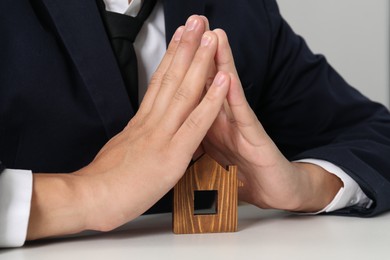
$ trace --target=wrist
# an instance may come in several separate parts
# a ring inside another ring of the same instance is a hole
[[[85,230],[104,231],[109,231],[117,226],[109,224],[112,220],[108,213],[113,211],[114,206],[109,199],[113,194],[109,190],[109,186],[110,180],[105,179],[105,174],[96,174],[96,170],[88,166],[72,174],[74,183],[74,188],[77,192],[79,202],[82,207],[81,211],[83,216],[83,225]],[[106,209],[109,205],[113,206],[110,209]]]
[[[139,198],[140,192],[136,195],[132,191],[136,189],[129,189],[129,187],[135,187],[134,183],[128,182],[113,171],[107,171],[106,169],[102,169],[91,164],[84,168],[74,173],[77,180],[78,186],[82,187],[82,191],[79,193],[83,206],[85,229],[104,232],[112,230],[142,214],[147,209],[138,211],[136,205],[143,198]]]
[[[292,211],[307,212],[317,212],[321,210],[327,206],[334,198],[338,192],[343,186],[341,179],[317,165],[309,163],[293,162],[293,166],[297,169],[298,173],[301,177],[300,180],[299,191],[297,191],[298,205],[297,203],[296,207],[291,209]]]
[[[33,189],[30,214],[27,236],[27,240],[31,240],[48,237],[65,235],[78,233],[87,229],[87,217],[85,203],[85,190],[83,189],[82,182],[79,181],[79,177],[73,174],[33,174]]]

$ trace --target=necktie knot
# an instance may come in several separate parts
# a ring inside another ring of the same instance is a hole
[[[104,11],[107,30],[109,35],[111,39],[127,39],[133,43],[135,40],[138,34],[141,29],[144,22],[150,14],[153,9],[155,5],[157,0],[143,0],[142,6],[137,16],[135,17],[130,16],[108,11]]]
[[[136,17],[127,16],[122,14],[106,11],[105,17],[106,15],[107,29],[108,33],[111,39],[124,39],[128,40],[133,43],[142,27],[143,21]]]

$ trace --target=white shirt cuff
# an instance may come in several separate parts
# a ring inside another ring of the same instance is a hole
[[[357,206],[361,207],[368,208],[372,205],[373,201],[369,198],[365,194],[355,180],[354,180],[339,167],[327,161],[316,159],[303,159],[295,162],[302,162],[314,164],[321,167],[327,171],[335,175],[340,178],[343,183],[343,187],[339,191],[329,205],[328,205],[323,209],[313,214],[318,214],[324,212],[331,212],[340,209],[352,206]]]
[[[0,247],[15,247],[22,246],[24,243],[26,238],[31,204],[32,190],[32,172],[28,170],[17,170],[5,169],[0,175]]]

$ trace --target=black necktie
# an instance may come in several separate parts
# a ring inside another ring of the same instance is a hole
[[[136,17],[121,14],[108,11],[102,12],[108,34],[123,77],[129,98],[135,111],[138,109],[138,80],[137,59],[133,44],[144,22],[150,14],[157,0],[144,0],[141,9]]]

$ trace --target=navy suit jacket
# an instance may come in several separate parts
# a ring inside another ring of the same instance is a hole
[[[8,168],[31,169],[35,172],[71,172],[88,164],[107,141],[123,129],[134,113],[127,97],[125,87],[104,28],[95,0],[4,0],[0,12],[0,159]],[[280,15],[275,0],[242,0],[238,1],[200,0],[163,0],[167,39],[171,37],[177,27],[185,23],[186,18],[192,14],[202,14],[208,16],[212,28],[222,27],[228,34],[238,70],[248,101],[269,134],[286,157],[291,160],[303,158],[316,158],[326,160],[339,166],[357,181],[367,195],[374,200],[374,205],[369,209],[353,207],[337,211],[336,214],[372,216],[390,209],[390,115],[382,105],[370,101],[348,85],[327,62],[323,56],[313,54],[302,39],[294,33]],[[165,201],[156,206],[156,212],[169,203]]]

